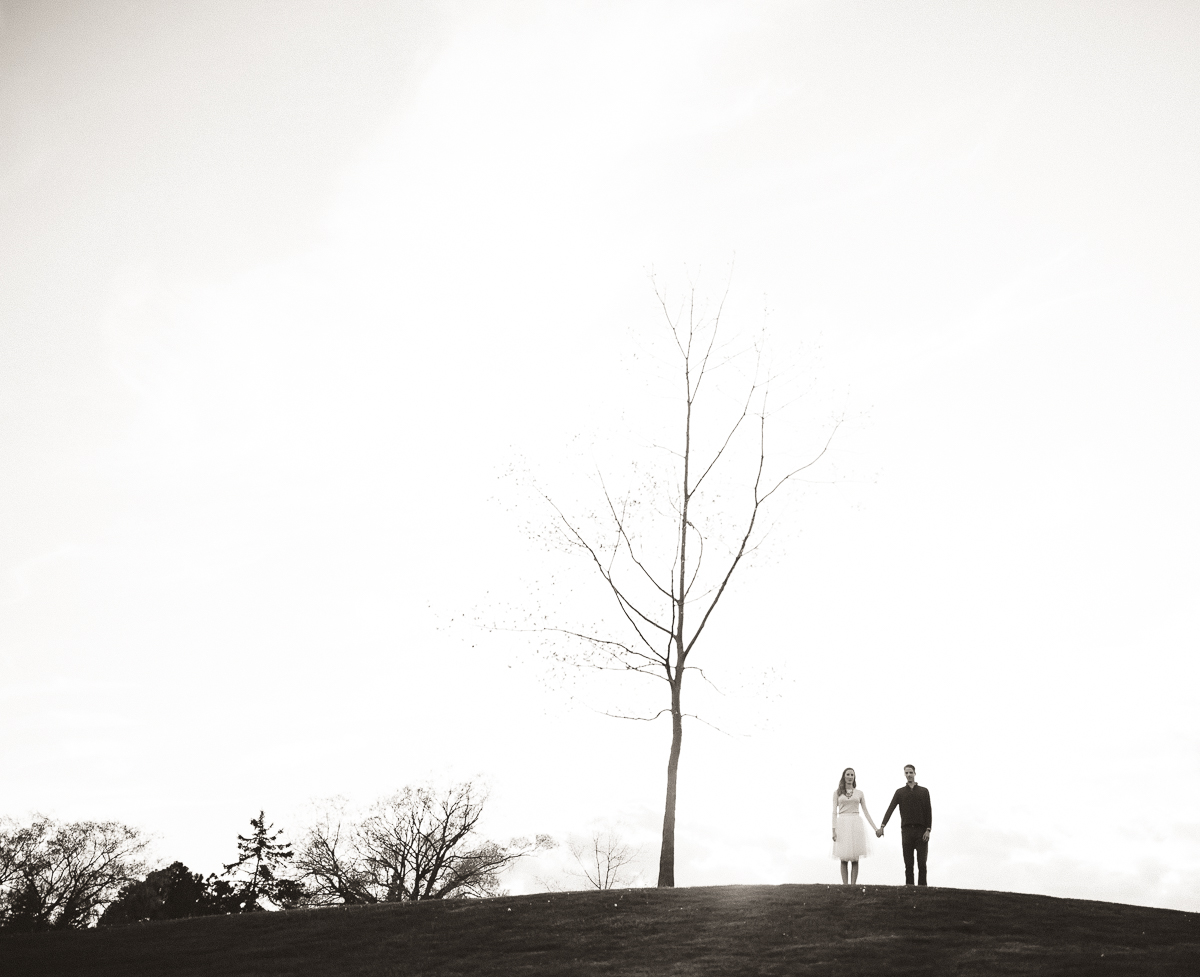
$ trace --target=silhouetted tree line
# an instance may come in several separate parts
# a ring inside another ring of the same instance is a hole
[[[507,846],[475,837],[486,796],[469,782],[441,790],[411,787],[378,801],[361,814],[349,814],[344,801],[323,803],[297,852],[261,814],[251,820],[252,832],[237,839],[237,859],[205,878],[178,861],[153,871],[143,858],[148,841],[138,830],[115,822],[62,823],[38,815],[27,826],[8,820],[0,822],[0,929],[30,932],[314,906],[415,901],[499,894],[500,872],[520,858],[555,845],[548,836],[512,840]]]
[[[177,860],[165,869],[150,873],[144,879],[127,884],[99,918],[100,926],[208,915],[254,912],[265,910],[264,901],[277,908],[291,908],[304,902],[305,889],[301,881],[288,875],[287,864],[293,855],[290,844],[279,841],[282,831],[272,831],[273,825],[267,826],[262,811],[257,818],[251,820],[251,836],[238,836],[238,859],[224,867],[224,877],[210,875],[206,880]]]
[[[141,856],[149,842],[137,830],[113,821],[62,823],[37,815],[25,826],[8,820],[0,822],[0,925],[9,930],[30,931],[87,927],[95,924],[104,906],[116,898],[121,888],[145,873],[147,867]]]

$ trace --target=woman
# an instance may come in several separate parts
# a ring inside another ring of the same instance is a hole
[[[855,884],[857,879],[859,859],[870,854],[869,840],[859,813],[860,808],[873,830],[878,830],[867,809],[863,792],[856,788],[856,776],[853,768],[845,768],[833,798],[833,857],[839,859],[843,884]],[[851,867],[848,877],[848,862]]]

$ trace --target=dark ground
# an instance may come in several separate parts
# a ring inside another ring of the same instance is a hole
[[[87,931],[0,937],[0,975],[251,977],[270,975],[397,977],[404,975],[664,975],[909,974],[1200,975],[1200,914],[1087,901],[985,891],[877,886],[785,885],[551,893],[480,900],[330,909],[202,918]]]

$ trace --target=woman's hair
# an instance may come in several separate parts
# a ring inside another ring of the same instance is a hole
[[[846,782],[846,775],[853,772],[855,768],[845,768],[839,781],[837,792],[838,795],[850,796],[850,791],[847,787]],[[856,780],[856,773],[855,775],[855,782]]]

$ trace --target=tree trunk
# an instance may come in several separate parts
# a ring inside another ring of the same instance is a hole
[[[678,678],[672,685],[672,739],[667,771],[667,784],[659,873],[657,887],[674,887],[675,823],[678,766],[680,757],[682,734],[682,720],[679,683]]]

